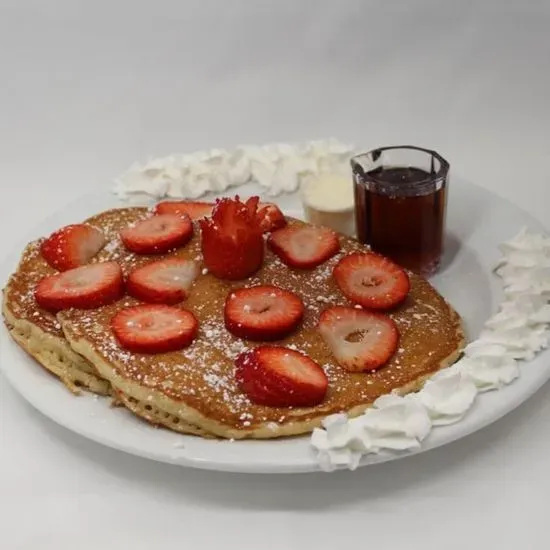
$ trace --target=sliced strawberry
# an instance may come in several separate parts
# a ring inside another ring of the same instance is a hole
[[[259,197],[253,196],[248,199],[245,204],[251,215],[255,215],[264,233],[271,232],[283,227],[287,224],[285,217],[277,206],[272,203],[259,203]]]
[[[190,260],[178,258],[172,258],[153,262],[135,270],[129,275],[127,283],[127,292],[132,296],[145,302],[153,303],[174,304],[187,298],[189,290],[198,273],[198,267],[196,263]]]
[[[157,204],[154,210],[155,214],[166,214],[187,215],[192,220],[197,220],[201,218],[211,216],[215,203],[195,201],[165,201]]]
[[[83,224],[72,224],[64,227],[55,232],[41,244],[41,254],[51,267],[60,271],[72,269],[88,263],[105,245],[106,240],[102,232],[98,229],[89,225]]]
[[[83,266],[47,277],[41,280],[35,291],[35,299],[40,307],[53,312],[71,308],[84,309],[94,309],[111,303],[122,297],[124,289],[123,275],[120,266],[114,262],[106,262]]]
[[[340,306],[336,306],[325,310],[321,313],[318,328],[320,333],[332,352],[338,363],[348,371],[355,372],[376,370],[388,362],[397,348],[399,339],[399,333],[396,325],[392,319],[384,314],[366,311],[361,309]]]
[[[275,204],[269,203],[260,203],[258,206],[258,211],[257,215],[260,220],[261,227],[264,232],[273,232],[286,226],[287,222],[282,212]]]
[[[311,269],[325,262],[339,251],[340,245],[338,237],[334,231],[325,227],[302,224],[293,224],[272,233],[268,239],[268,246],[288,266],[301,269]]]
[[[389,309],[401,303],[406,297],[410,288],[409,277],[402,268],[387,258],[376,253],[353,253],[341,259],[333,271],[333,275],[343,294],[350,300],[367,308],[374,309]]]
[[[111,328],[121,346],[131,352],[147,354],[161,353],[179,350],[189,346],[196,336],[198,329],[198,321],[191,312],[173,306],[148,304],[130,307],[123,309],[116,314],[111,321]]]
[[[224,313],[225,325],[228,331],[239,337],[251,340],[268,341],[281,339],[295,329],[303,318],[304,308],[302,300],[293,293],[271,285],[239,289],[231,292],[226,299]]]
[[[185,245],[191,238],[193,234],[193,227],[192,223],[188,217],[182,217],[176,214],[160,214],[141,221],[134,225],[123,230],[120,235],[123,242],[127,249],[138,254],[162,254],[171,250]]]
[[[237,280],[246,278],[258,270],[262,265],[264,254],[263,232],[257,219],[255,207],[251,201],[244,205],[237,196],[234,200],[226,198],[217,201],[211,218],[200,220],[201,232],[201,247],[205,265],[212,274],[221,279]]]
[[[260,346],[238,356],[235,362],[236,368],[236,379],[241,389],[253,403],[274,407],[304,407],[315,406],[322,402],[326,394],[328,386],[328,379],[322,368],[310,358],[304,354],[284,347],[274,346]]]

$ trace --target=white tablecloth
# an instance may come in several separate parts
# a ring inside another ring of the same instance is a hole
[[[407,142],[436,148],[451,161],[453,172],[506,197],[545,222],[550,198],[547,172],[550,117],[550,6],[544,2],[411,0],[407,1],[189,0],[185,1],[77,0],[2,0],[0,8],[0,252],[6,255],[17,236],[29,231],[38,220],[87,191],[103,186],[135,160],[152,155],[211,147],[335,136],[366,147]],[[497,424],[453,445],[408,459],[351,473],[272,477],[214,474],[155,464],[100,447],[54,425],[24,403],[0,375],[0,549],[109,549],[206,548],[249,549],[366,547],[415,550],[535,547],[535,541],[547,541],[550,486],[548,459],[550,452],[550,388],[545,387],[531,400]]]

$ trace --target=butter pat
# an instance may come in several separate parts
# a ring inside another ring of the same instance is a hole
[[[302,187],[302,199],[305,216],[307,221],[313,224],[326,226],[346,235],[355,236],[355,220],[353,186],[352,176],[339,173],[322,173],[316,176],[312,176],[305,181]]]

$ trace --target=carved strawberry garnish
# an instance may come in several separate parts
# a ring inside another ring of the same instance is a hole
[[[257,216],[257,198],[253,198],[244,203],[236,196],[235,199],[224,198],[216,202],[211,218],[206,218],[199,221],[201,229],[201,245],[204,262],[210,273],[221,279],[238,280],[246,278],[256,272],[262,265],[264,254],[263,230]]]

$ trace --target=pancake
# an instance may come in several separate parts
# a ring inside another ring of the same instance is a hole
[[[127,297],[112,305],[89,311],[72,310],[60,313],[57,318],[72,349],[91,363],[100,377],[108,381],[129,408],[149,421],[182,431],[187,428],[224,438],[270,438],[308,433],[328,415],[344,411],[353,416],[360,414],[380,396],[394,391],[402,394],[419,389],[428,376],[456,361],[465,341],[459,316],[437,291],[422,277],[411,274],[411,290],[405,302],[390,314],[400,330],[400,347],[386,366],[373,373],[349,373],[339,366],[316,329],[320,312],[329,306],[350,305],[331,278],[332,269],[340,258],[353,251],[363,251],[367,248],[351,238],[340,236],[342,249],[338,255],[313,270],[302,271],[289,268],[268,250],[260,272],[244,281],[236,282],[218,280],[204,270],[194,283],[189,297],[182,305],[194,313],[200,324],[199,335],[189,348],[176,352],[152,355],[130,353],[119,346],[110,329],[110,320],[121,308],[137,304],[133,298]],[[329,389],[323,404],[310,408],[272,408],[253,404],[239,389],[234,378],[234,360],[238,354],[257,345],[233,336],[224,328],[223,307],[227,294],[236,287],[270,284],[295,292],[301,297],[306,307],[304,319],[299,329],[278,343],[306,353],[325,370],[329,380]],[[105,232],[110,242],[94,261],[117,260],[126,273],[151,261],[151,256],[138,256],[124,249],[118,237],[118,231],[148,215],[144,208],[128,208],[103,213],[87,221]],[[197,229],[190,243],[170,255],[194,260],[203,268]],[[289,218],[289,223],[304,223]],[[30,311],[36,310],[36,305],[30,305]],[[32,300],[27,294],[26,300],[31,304]]]
[[[91,363],[73,350],[65,338],[56,316],[38,307],[35,302],[33,295],[34,288],[41,279],[56,272],[44,260],[39,252],[43,238],[31,243],[25,248],[16,271],[10,278],[3,292],[3,314],[6,326],[14,340],[33,358],[48,371],[59,378],[73,394],[78,395],[82,389],[102,396],[113,394],[110,383],[102,378]],[[157,409],[148,403],[142,403],[119,392],[112,396],[115,400],[146,421],[154,425],[167,427],[178,432],[206,437],[214,437],[201,428],[194,426]],[[101,215],[95,219],[109,241],[115,242],[118,235],[118,225],[109,226],[109,215]],[[111,255],[107,246],[94,261],[100,261]]]
[[[2,310],[6,326],[14,340],[32,357],[47,370],[59,378],[71,392],[78,394],[81,388],[101,395],[109,395],[111,391],[109,382],[100,377],[93,365],[74,351],[66,340],[56,316],[38,307],[34,299],[33,292],[36,285],[42,278],[56,272],[44,260],[40,253],[40,240],[27,245],[16,271],[10,278],[3,292],[3,303]]]
[[[212,439],[216,436],[197,426],[191,424],[174,415],[157,408],[149,402],[142,403],[135,398],[127,395],[120,391],[116,391],[115,394],[120,403],[137,416],[154,426],[160,427],[164,427],[183,434],[200,436],[204,438]]]

